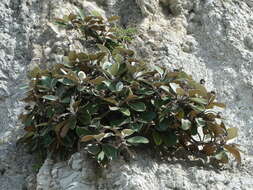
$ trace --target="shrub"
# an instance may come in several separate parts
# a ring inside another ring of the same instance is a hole
[[[199,153],[216,158],[220,163],[228,163],[228,151],[240,162],[240,154],[235,144],[228,144],[227,141],[237,136],[237,128],[231,128],[227,129],[220,114],[214,111],[216,106],[224,109],[225,105],[216,101],[215,93],[207,91],[203,85],[193,80],[191,76],[180,70],[169,71],[162,67],[155,65],[149,67],[143,62],[135,58],[135,52],[126,47],[132,38],[132,30],[124,30],[116,26],[115,22],[119,17],[114,16],[106,20],[100,16],[87,16],[71,14],[61,19],[56,19],[57,23],[69,30],[79,31],[82,36],[96,44],[99,50],[97,53],[88,53],[72,51],[68,53],[67,62],[56,64],[48,69],[34,68],[29,74],[30,81],[27,96],[22,100],[27,103],[26,112],[20,115],[26,134],[18,141],[29,145],[31,152],[41,151],[45,155],[49,153],[60,154],[75,152],[83,145],[88,153],[102,165],[116,158],[124,152],[131,154],[131,148],[143,144],[148,148],[154,147],[163,153],[171,150],[184,149],[194,153]]]

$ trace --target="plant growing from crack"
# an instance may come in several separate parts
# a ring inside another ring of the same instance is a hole
[[[91,39],[93,43],[97,45],[97,53],[91,53],[70,51],[66,57],[67,62],[54,65],[49,69],[34,68],[29,74],[30,80],[27,95],[23,100],[31,106],[26,106],[26,112],[20,115],[20,119],[24,125],[26,133],[19,141],[28,145],[31,152],[41,151],[44,155],[53,154],[63,155],[77,151],[82,147],[102,166],[126,152],[131,156],[135,146],[143,145],[147,148],[156,148],[162,154],[172,150],[184,149],[192,153],[197,153],[214,158],[221,163],[228,163],[227,152],[231,153],[240,164],[241,160],[240,153],[236,144],[226,143],[237,136],[237,128],[226,128],[222,118],[219,113],[215,112],[215,107],[226,107],[223,103],[217,102],[214,92],[208,92],[203,85],[193,80],[191,76],[180,70],[170,71],[163,67],[155,65],[149,67],[142,61],[135,58],[135,52],[127,48],[127,44],[131,42],[133,35],[133,29],[123,30],[114,23],[120,17],[114,16],[107,19],[97,15],[85,16],[81,14],[70,14],[61,19],[56,19],[56,23],[69,30],[76,30],[86,39]]]

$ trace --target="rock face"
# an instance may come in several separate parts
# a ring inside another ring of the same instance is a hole
[[[253,189],[253,164],[252,160],[253,150],[253,65],[253,0],[120,0],[60,0],[56,1],[44,0],[1,0],[0,5],[0,125],[0,189],[7,190],[35,189],[44,190],[115,189],[138,190],[153,189],[157,190],[170,189]],[[240,133],[237,141],[245,151],[243,163],[240,167],[228,166],[224,169],[217,171],[207,166],[203,166],[198,162],[193,162],[180,160],[158,161],[148,153],[139,155],[129,163],[119,160],[105,170],[96,169],[92,163],[83,152],[75,153],[67,162],[53,163],[50,159],[46,160],[36,177],[36,165],[39,161],[27,154],[15,145],[18,136],[22,134],[17,117],[22,110],[24,105],[19,100],[23,96],[18,88],[24,82],[26,70],[36,64],[53,64],[61,61],[64,49],[86,49],[75,38],[75,34],[67,35],[49,23],[52,19],[74,11],[78,7],[83,7],[86,12],[94,10],[103,15],[121,15],[120,23],[124,26],[138,27],[139,32],[133,44],[140,57],[144,58],[151,63],[164,65],[171,69],[182,68],[197,80],[204,79],[208,89],[217,92],[219,100],[227,104],[227,108],[224,113],[227,125],[240,128]]]

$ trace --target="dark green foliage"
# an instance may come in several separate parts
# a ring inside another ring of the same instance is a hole
[[[132,50],[127,49],[125,43],[131,39],[128,34],[115,29],[115,24],[110,24],[119,17],[112,17],[107,20],[99,16],[89,16],[85,17],[71,14],[63,19],[56,19],[57,23],[69,29],[79,31],[84,37],[93,39],[100,51],[94,54],[85,53],[69,52],[68,57],[68,63],[56,64],[52,68],[45,70],[36,67],[29,74],[30,79],[29,90],[24,101],[31,105],[20,117],[25,127],[26,135],[19,140],[30,145],[30,151],[40,151],[60,154],[77,151],[81,144],[85,146],[88,153],[102,165],[111,160],[117,159],[122,152],[126,151],[130,153],[129,149],[140,144],[148,148],[155,147],[163,152],[173,149],[176,150],[182,148],[194,153],[201,153],[207,156],[211,156],[223,163],[227,162],[227,152],[231,152],[240,163],[240,154],[235,144],[227,144],[227,140],[237,136],[237,128],[226,128],[220,115],[214,111],[214,107],[225,107],[224,104],[216,102],[214,94],[206,90],[204,86],[193,80],[191,76],[182,71],[171,72],[162,67],[156,66],[149,68],[141,61],[136,59]]]

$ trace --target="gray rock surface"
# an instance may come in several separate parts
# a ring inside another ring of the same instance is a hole
[[[1,0],[0,5],[0,144],[0,189],[7,190],[35,189],[44,190],[114,189],[137,190],[190,189],[253,189],[253,145],[253,49],[253,0],[158,0],[44,0]],[[121,15],[120,23],[124,26],[138,27],[139,32],[132,48],[136,49],[140,56],[152,63],[164,65],[171,69],[176,68],[182,68],[193,76],[196,80],[205,79],[207,88],[217,92],[219,100],[227,104],[227,108],[224,113],[227,125],[241,128],[237,141],[245,152],[242,166],[236,167],[233,162],[220,171],[203,165],[199,162],[171,159],[165,162],[157,160],[148,153],[138,155],[129,164],[120,159],[107,169],[97,169],[92,161],[88,159],[83,152],[76,153],[66,162],[55,163],[51,160],[46,160],[36,177],[35,167],[38,161],[15,145],[16,140],[22,133],[21,126],[17,119],[18,114],[22,111],[24,105],[18,100],[23,97],[18,87],[24,83],[26,70],[36,64],[52,64],[60,62],[65,49],[86,49],[75,38],[75,34],[66,34],[51,24],[52,19],[73,11],[78,7],[82,7],[88,12],[94,9],[104,15]]]

